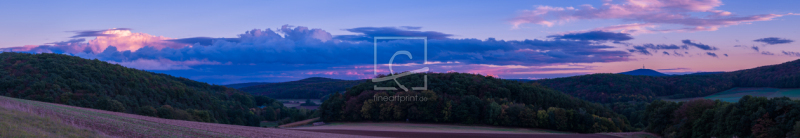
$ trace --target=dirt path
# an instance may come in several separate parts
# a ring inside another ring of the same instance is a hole
[[[379,131],[357,130],[344,130],[326,129],[312,130],[310,129],[300,130],[301,131],[317,132],[326,133],[354,135],[383,137],[411,138],[447,138],[451,137],[458,138],[530,138],[534,137],[539,138],[619,138],[616,136],[605,135],[599,134],[554,134],[540,133],[538,134],[534,133],[530,134],[488,133],[456,133],[434,132],[409,132],[387,131]]]
[[[289,128],[293,130],[352,130],[375,131],[413,132],[422,132],[445,133],[485,133],[496,134],[500,133],[507,134],[523,134],[538,133],[561,134],[567,134],[572,132],[564,132],[552,130],[529,128],[508,127],[490,126],[480,126],[460,125],[438,124],[416,123],[381,122],[380,123],[364,122],[354,122],[350,123],[334,123],[321,126],[312,126]]]

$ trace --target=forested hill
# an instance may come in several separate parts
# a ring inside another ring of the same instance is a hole
[[[764,66],[751,69],[712,74],[688,75],[663,76],[659,77],[645,76],[636,76],[617,74],[596,74],[550,79],[537,80],[532,82],[552,88],[574,96],[593,101],[606,103],[632,101],[650,101],[655,99],[660,96],[669,96],[672,98],[680,98],[704,96],[723,91],[736,87],[766,87],[789,88],[800,88],[800,60],[797,60],[776,65]]]
[[[647,76],[670,76],[662,73],[654,70],[648,69],[636,69],[631,71],[619,73],[618,74],[634,75]]]
[[[800,59],[776,65],[772,65],[759,67],[750,69],[742,70],[732,72],[717,74],[718,75],[729,76],[734,77],[737,87],[765,87],[788,88],[800,88]]]
[[[262,97],[256,98],[238,90],[221,86],[209,84],[163,74],[158,74],[126,67],[97,60],[90,60],[72,56],[59,54],[36,54],[3,52],[0,56],[0,95],[11,97],[92,108],[99,109],[174,119],[244,125],[257,125],[262,120],[275,120],[274,116],[266,116],[252,110],[257,105],[276,105],[269,108],[283,108],[285,111],[280,114],[288,114],[294,111],[288,111],[273,99]]]
[[[264,95],[272,98],[285,99],[319,99],[332,93],[345,91],[346,89],[361,83],[366,82],[366,80],[343,80],[318,77],[313,77],[300,80],[287,82],[275,83],[271,83],[239,88],[237,89],[256,95]]]
[[[389,87],[398,85],[393,81],[387,81],[375,83],[369,81],[350,88],[343,94],[335,93],[320,106],[321,118],[325,121],[403,121],[439,123],[484,124],[491,125],[542,128],[580,132],[614,132],[631,130],[627,119],[600,105],[579,99],[545,87],[516,81],[463,73],[426,73],[410,75],[398,78],[398,82],[407,87],[414,87],[423,86],[423,75],[427,75],[428,91],[374,91],[374,85]],[[417,101],[384,101],[374,96],[417,96]]]
[[[231,84],[223,85],[230,88],[234,88],[236,89],[252,86],[267,84],[271,83],[269,82],[250,82],[246,83],[239,83]]]

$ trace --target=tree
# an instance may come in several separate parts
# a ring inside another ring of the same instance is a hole
[[[773,127],[775,124],[775,122],[770,118],[769,113],[766,113],[760,118],[756,121],[757,123],[751,128],[752,134],[754,137],[761,138],[765,138],[778,137],[780,136],[773,135],[769,132],[772,126]]]
[[[502,110],[500,105],[493,101],[491,101],[487,108],[486,113],[485,120],[487,124],[498,125],[498,122],[496,121],[499,115],[501,114]]]
[[[317,104],[313,102],[309,99],[308,99],[302,104],[300,105],[303,106],[316,106]]]
[[[157,112],[155,108],[151,106],[144,106],[139,108],[139,114],[149,116],[157,116]]]
[[[163,105],[157,109],[157,111],[158,117],[163,118],[172,119],[176,118],[173,115],[174,109],[169,105]]]

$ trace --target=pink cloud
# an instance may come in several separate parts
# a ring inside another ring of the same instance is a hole
[[[796,15],[792,13],[786,14],[767,14],[744,16],[736,16],[732,12],[713,9],[723,4],[718,0],[629,0],[619,3],[611,3],[611,1],[605,1],[601,7],[597,8],[587,4],[579,6],[578,8],[570,7],[561,7],[539,6],[532,10],[523,10],[521,14],[510,21],[516,28],[524,24],[537,24],[547,26],[551,26],[577,20],[619,20],[636,23],[618,25],[596,28],[591,31],[606,31],[632,33],[634,34],[641,33],[687,32],[702,31],[714,31],[721,27],[759,21],[766,21],[786,15]],[[710,15],[703,17],[699,17],[693,16],[689,13],[704,13]],[[658,28],[664,25],[679,25],[684,27],[670,28]]]
[[[98,34],[91,34],[96,38],[87,42],[78,41],[72,42],[66,42],[50,43],[54,45],[28,45],[17,47],[5,48],[14,51],[25,51],[41,53],[65,52],[68,53],[88,53],[86,52],[98,53],[102,52],[110,46],[114,46],[120,52],[130,50],[132,53],[146,46],[152,47],[158,50],[165,48],[179,49],[191,45],[166,41],[175,39],[161,36],[156,36],[144,33],[133,33],[127,29],[119,29],[114,28],[100,31],[89,31],[94,32]],[[89,36],[80,36],[83,37],[91,37]]]
[[[159,50],[168,47],[176,49],[181,48],[188,45],[184,44],[171,42],[166,40],[170,40],[175,38],[171,38],[160,36],[155,36],[144,33],[133,33],[128,30],[109,30],[102,33],[105,34],[114,34],[110,36],[97,36],[97,38],[88,42],[87,45],[91,48],[93,52],[101,52],[109,46],[115,46],[118,51],[125,51],[129,50],[133,52],[137,50],[146,46],[150,46],[155,48]]]

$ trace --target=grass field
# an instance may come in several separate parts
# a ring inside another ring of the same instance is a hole
[[[777,97],[781,97],[785,96],[795,100],[800,100],[800,89],[790,89],[768,88],[742,88],[739,87],[735,88],[704,97],[691,98],[675,99],[663,99],[669,101],[685,101],[702,98],[706,99],[717,100],[717,99],[728,102],[737,102],[742,97],[746,95],[771,98]]]
[[[0,132],[0,137],[324,137],[361,137],[363,136],[323,133],[270,128],[266,128],[232,125],[165,119],[122,113],[62,105],[6,97],[0,96]]]
[[[105,137],[95,131],[81,128],[63,123],[63,122],[49,118],[39,116],[22,111],[11,110],[4,108],[0,108],[0,137],[6,138],[11,137],[41,137],[60,138],[58,137],[76,138]]]
[[[305,103],[306,99],[275,99],[281,102],[288,101],[294,101],[299,103],[282,103],[287,107],[298,107],[301,105],[299,104]],[[319,99],[310,99],[310,100],[318,105],[321,105],[322,101]]]

